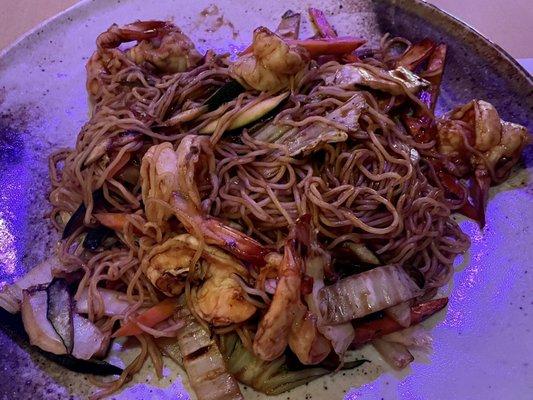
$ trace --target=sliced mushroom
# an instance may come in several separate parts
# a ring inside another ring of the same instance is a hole
[[[109,334],[107,336],[103,333],[89,320],[75,313],[73,316],[74,332],[74,345],[72,353],[73,356],[78,359],[87,360],[95,355],[104,353],[109,343]]]
[[[28,334],[31,344],[37,346],[43,350],[56,354],[66,354],[67,351],[61,338],[47,318],[48,298],[47,291],[43,288],[33,288],[35,289],[24,290],[21,306],[21,314],[25,330]]]

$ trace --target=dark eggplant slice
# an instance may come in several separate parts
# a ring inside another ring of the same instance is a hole
[[[88,250],[94,251],[101,247],[104,240],[113,234],[113,230],[107,227],[103,226],[99,226],[88,230],[87,234],[83,242],[83,247]]]
[[[204,103],[207,107],[208,111],[212,111],[216,109],[222,105],[236,98],[240,94],[246,90],[240,83],[235,80],[231,80],[222,86],[213,93]]]
[[[63,279],[56,279],[47,287],[48,297],[47,317],[54,329],[61,339],[70,355],[74,345],[73,312],[73,302],[70,294],[68,290],[68,283]]]
[[[73,234],[79,227],[83,225],[83,221],[86,210],[86,205],[82,202],[76,211],[74,212],[65,226],[61,239],[63,240]],[[104,199],[103,190],[99,189],[93,192],[93,201],[96,205],[102,203]]]
[[[122,368],[116,366],[100,360],[79,360],[69,355],[58,355],[44,351],[34,345],[32,348],[49,360],[54,362],[74,372],[85,373],[102,376],[113,375],[119,375],[123,372]],[[29,347],[28,336],[24,328],[20,314],[12,314],[1,308],[0,309],[0,328],[10,336],[14,340],[21,345],[25,344]]]

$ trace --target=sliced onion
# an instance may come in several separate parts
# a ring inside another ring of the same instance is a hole
[[[432,345],[432,338],[428,330],[421,325],[415,325],[415,326],[383,336],[382,338],[387,341],[402,344],[407,347],[422,351],[427,352],[431,351]]]
[[[277,285],[277,280],[275,279],[266,279],[265,282],[264,289],[265,287],[265,292],[272,295],[275,293]]]
[[[411,309],[410,302],[404,302],[388,308],[384,310],[384,313],[395,321],[403,327],[407,327],[411,325]]]
[[[124,315],[130,304],[127,300],[123,298],[124,294],[123,293],[107,289],[97,288],[98,292],[101,296],[104,308],[104,315],[109,316],[117,316]],[[76,311],[81,314],[89,314],[88,293],[88,289],[84,288],[80,293],[76,302]]]
[[[390,307],[420,295],[422,291],[400,265],[388,265],[360,273],[341,280],[320,290],[319,294],[321,314],[327,324],[338,324],[350,321]]]
[[[381,263],[377,257],[367,246],[362,243],[347,242],[345,245],[348,249],[352,251],[353,253],[358,259],[361,262],[372,265],[378,265]]]
[[[409,365],[414,359],[413,355],[409,351],[406,346],[398,343],[390,342],[386,341],[382,339],[375,339],[372,343],[373,345],[387,363],[393,367],[397,369],[402,369]]]
[[[78,314],[74,313],[73,317],[74,333],[74,344],[72,354],[75,358],[87,360],[99,353],[105,352],[105,348],[109,341],[108,337],[97,328],[92,322]]]

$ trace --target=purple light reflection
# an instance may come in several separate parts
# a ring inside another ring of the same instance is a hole
[[[15,246],[14,236],[11,232],[8,222],[4,218],[2,213],[0,213],[0,256],[2,268],[5,274],[10,275],[14,274],[17,257],[17,252]]]

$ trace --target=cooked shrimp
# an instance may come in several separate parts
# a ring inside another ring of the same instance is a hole
[[[331,351],[331,346],[330,342],[318,329],[318,316],[310,311],[305,311],[302,317],[297,319],[292,325],[288,342],[291,349],[298,358],[301,363],[305,365],[312,365],[317,364],[324,360]]]
[[[291,84],[296,76],[306,70],[309,59],[309,53],[302,47],[288,44],[280,37],[264,27],[260,27],[254,31],[252,47],[252,52],[243,55],[234,63],[230,67],[230,72],[233,77],[245,86],[256,90],[263,91],[276,92],[291,87]]]
[[[165,223],[173,214],[170,207],[164,205],[170,203],[172,197],[172,193],[178,185],[177,170],[177,157],[171,143],[166,142],[150,147],[143,157],[140,170],[142,197],[144,204],[146,217],[149,222],[154,223],[163,229]]]
[[[213,246],[203,246],[201,257],[195,267],[200,276],[194,279],[192,290],[193,304],[198,315],[207,322],[216,326],[222,326],[242,322],[250,318],[256,312],[256,307],[245,299],[244,291],[234,275],[238,275],[245,280],[250,279],[247,269],[234,257]],[[170,239],[161,245],[156,247],[143,259],[142,266],[148,279],[160,290],[168,296],[176,296],[182,293],[185,286],[185,281],[195,255],[201,245],[199,241],[190,234],[181,234]]]
[[[147,40],[142,41],[127,51],[127,56],[139,66],[146,62],[153,64],[162,72],[170,73],[183,72],[197,65],[201,57],[190,38],[183,34],[179,28],[172,26],[162,36]]]
[[[177,27],[168,21],[139,21],[120,27],[114,24],[97,38],[97,49],[106,49],[117,48],[121,43],[138,40],[138,44],[129,49],[125,53],[128,58],[139,66],[148,61],[161,71],[171,73],[182,72],[194,66],[200,61],[201,57],[191,40]]]
[[[209,138],[205,136],[187,135],[180,143],[177,150],[173,151],[171,143],[164,143],[153,146],[149,149],[143,158],[141,168],[142,194],[148,221],[164,226],[165,221],[173,215],[184,225],[188,232],[198,237],[203,237],[206,243],[222,247],[240,259],[259,264],[264,264],[265,249],[256,241],[243,233],[224,224],[220,221],[208,215],[209,199],[203,201],[196,184],[200,178],[210,182],[213,187],[216,183],[215,168],[215,162]],[[202,171],[196,170],[199,165],[203,167]]]
[[[501,182],[508,177],[512,167],[516,164],[528,140],[528,133],[525,127],[501,120],[497,111],[493,105],[482,100],[473,100],[467,104],[452,111],[438,121],[437,132],[438,151],[448,159],[450,172],[459,177],[466,177],[472,173],[474,179],[474,183],[471,194],[478,215],[477,219],[483,226],[485,221],[484,212],[488,197],[488,191],[491,184]]]
[[[180,295],[183,292],[191,261],[195,254],[196,250],[187,246],[181,235],[172,238],[159,245],[154,247],[143,259],[142,266],[145,274],[152,284],[166,295],[171,297]]]
[[[209,246],[204,257],[205,261],[206,275],[206,281],[196,290],[195,297],[195,303],[197,312],[203,319],[216,326],[224,326],[233,323],[238,323],[243,322],[250,318],[256,311],[256,307],[245,299],[244,294],[244,290],[235,278],[234,274],[246,278],[250,277],[245,267],[234,257],[214,247]]]
[[[163,73],[169,73],[182,72],[196,65],[200,61],[201,57],[191,40],[170,22],[150,20],[151,21],[139,21],[120,27],[114,23],[106,32],[99,35],[96,42],[98,48],[86,64],[87,78],[87,90],[92,97],[96,96],[101,85],[101,77],[108,74],[113,74],[129,63],[140,65],[148,63]],[[118,48],[123,42],[138,41],[136,45],[124,51]]]
[[[439,152],[455,162],[463,173],[467,173],[469,169],[488,168],[496,172],[501,176],[506,176],[518,158],[528,139],[528,134],[525,127],[501,120],[497,111],[493,105],[482,100],[473,100],[467,104],[452,111],[439,120],[438,129],[438,148]],[[472,148],[478,152],[472,152]],[[499,182],[500,177],[496,177]]]
[[[300,299],[301,293],[301,281],[303,270],[303,261],[301,256],[297,253],[296,248],[295,239],[289,238],[286,243],[284,251],[284,256],[278,268],[278,275],[279,279],[276,288],[270,307],[259,323],[257,332],[254,339],[253,346],[254,353],[262,359],[268,361],[273,360],[280,356],[284,351],[288,343],[290,331],[296,319],[302,312],[303,305]]]

